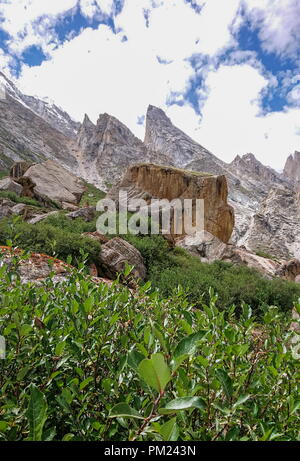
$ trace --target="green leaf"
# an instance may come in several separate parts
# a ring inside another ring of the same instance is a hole
[[[93,377],[89,377],[87,378],[82,382],[81,383],[79,387],[80,390],[83,390],[90,382],[94,381],[94,378]]]
[[[246,395],[241,395],[233,406],[233,408],[236,408],[241,405],[245,403],[245,402],[252,396],[248,394]]]
[[[179,429],[176,422],[176,417],[169,421],[164,424],[160,429],[160,433],[163,438],[164,441],[177,441],[179,434]]]
[[[183,398],[178,398],[173,400],[166,404],[165,408],[160,408],[159,411],[160,414],[168,414],[173,413],[179,411],[186,410],[194,408],[197,408],[201,410],[205,410],[206,409],[206,405],[205,400],[199,397],[181,397]]]
[[[47,402],[46,398],[42,392],[32,383],[29,405],[27,411],[27,416],[29,423],[30,432],[29,436],[30,440],[35,441],[42,441],[42,435],[43,427],[46,421],[47,417]]]
[[[197,332],[188,336],[179,342],[175,349],[174,354],[175,358],[185,354],[192,355],[195,353],[197,346],[198,342],[203,338],[206,333],[206,331],[205,330],[201,330]]]
[[[114,406],[111,410],[109,416],[109,418],[127,418],[144,419],[137,411],[124,402],[123,402]]]
[[[233,384],[232,380],[226,372],[222,369],[217,369],[216,372],[217,377],[221,384],[225,393],[227,398],[229,399],[232,397],[233,391]]]
[[[159,353],[151,355],[151,359],[145,359],[140,363],[138,367],[138,371],[142,378],[148,385],[156,390],[156,391],[161,392],[164,390],[171,377],[170,371],[166,363],[162,354]]]
[[[127,360],[128,365],[132,368],[136,370],[137,370],[138,366],[143,359],[145,359],[145,356],[139,352],[135,350],[132,350],[132,351],[128,353]]]

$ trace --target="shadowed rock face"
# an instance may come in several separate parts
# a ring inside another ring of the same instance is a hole
[[[120,189],[128,192],[128,198],[144,198],[149,204],[151,199],[166,199],[170,201],[177,199],[204,199],[204,215],[205,219],[204,226],[207,231],[218,237],[221,241],[226,242],[230,239],[234,225],[234,210],[227,202],[228,190],[225,176],[215,176],[187,171],[174,168],[151,164],[138,164],[129,168],[123,178],[109,193],[108,197],[117,201]]]

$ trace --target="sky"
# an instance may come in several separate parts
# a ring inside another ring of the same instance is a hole
[[[109,113],[127,125],[142,140],[145,129],[145,115],[149,104],[162,108],[177,126],[224,161],[229,162],[236,156],[251,152],[262,162],[278,170],[283,169],[287,156],[300,148],[300,0],[0,0],[0,69],[27,94],[49,98],[69,113],[75,120],[82,121],[86,112],[95,124],[100,113]]]

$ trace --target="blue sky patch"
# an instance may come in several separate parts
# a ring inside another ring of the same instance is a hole
[[[39,66],[45,59],[46,61],[46,55],[45,55],[40,47],[35,45],[33,45],[29,47],[21,54],[21,59],[23,62],[31,67],[35,66]]]

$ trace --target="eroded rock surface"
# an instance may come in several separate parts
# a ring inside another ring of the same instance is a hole
[[[149,204],[152,199],[166,199],[170,201],[174,199],[204,199],[204,228],[224,242],[228,242],[231,236],[234,225],[234,213],[233,209],[227,202],[228,190],[225,176],[214,176],[207,174],[203,174],[152,164],[139,164],[129,168],[122,179],[110,192],[108,197],[118,201],[119,191],[126,191],[129,198],[144,198]]]

